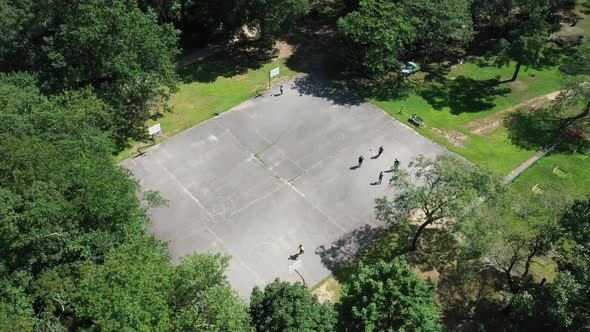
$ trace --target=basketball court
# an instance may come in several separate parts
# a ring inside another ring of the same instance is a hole
[[[121,164],[132,171],[145,190],[157,190],[170,201],[169,206],[151,210],[153,232],[170,243],[171,254],[176,262],[181,256],[197,252],[225,253],[232,256],[228,277],[234,288],[244,297],[248,297],[253,286],[266,284],[276,278],[295,282],[304,280],[311,287],[328,275],[336,266],[325,253],[325,248],[351,256],[350,247],[345,247],[340,240],[360,229],[369,230],[381,226],[373,215],[374,199],[385,195],[389,176],[386,172],[382,185],[370,185],[378,179],[379,172],[390,168],[396,158],[400,160],[402,168],[414,157],[420,154],[434,156],[447,151],[417,133],[411,128],[395,120],[377,107],[338,96],[338,91],[324,87],[318,82],[312,83],[304,76],[284,84],[284,95],[279,95],[279,86],[212,119],[190,129],[150,149],[142,156],[127,160]],[[361,168],[352,170],[361,154],[365,158]],[[305,247],[305,253],[294,259],[299,243]],[[372,159],[380,145],[384,147],[384,153],[376,159]]]

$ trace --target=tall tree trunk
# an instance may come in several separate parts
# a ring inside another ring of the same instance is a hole
[[[426,227],[432,223],[434,221],[430,218],[427,218],[427,221],[420,225],[414,236],[413,241],[412,239],[411,251],[416,251],[417,247],[417,242],[422,233],[425,228]]]
[[[585,106],[584,110],[579,114],[577,115],[566,119],[564,126],[565,127],[569,126],[570,125],[578,120],[590,115],[590,102],[588,102]]]
[[[507,279],[508,284],[510,289],[513,294],[516,294],[518,290],[517,286],[514,283],[514,281],[512,277],[512,273],[511,273],[516,263],[515,257],[513,257],[513,258],[508,268],[508,269],[505,270],[505,275]]]
[[[521,67],[521,63],[519,62],[518,61],[513,75],[510,81],[515,81],[517,78]]]

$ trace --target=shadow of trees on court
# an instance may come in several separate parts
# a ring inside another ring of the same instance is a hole
[[[361,104],[364,100],[364,99],[358,96],[347,88],[343,83],[335,81],[325,81],[311,74],[312,75],[305,75],[298,77],[294,80],[293,87],[300,95],[308,95],[329,100],[333,102],[334,104],[344,106],[353,106]]]
[[[230,45],[215,53],[208,56],[204,59],[185,66],[178,70],[179,77],[183,83],[199,82],[204,83],[209,83],[213,82],[219,77],[231,77],[237,75],[244,74],[250,69],[259,69],[277,55],[278,50],[271,48],[252,42],[245,42],[240,44]]]
[[[336,80],[342,78],[342,73],[344,69],[344,63],[341,54],[339,50],[340,46],[337,41],[335,24],[337,17],[314,17],[308,16],[291,32],[285,35],[283,38],[285,42],[292,46],[293,52],[289,57],[285,63],[287,67],[295,71],[303,73],[311,74],[325,80]]]
[[[469,112],[479,112],[489,110],[495,106],[494,100],[497,96],[506,95],[511,92],[511,88],[498,86],[496,79],[484,80],[477,80],[461,76],[453,80],[445,80],[438,83],[432,83],[418,90],[418,94],[423,98],[436,110],[441,110],[444,108],[449,108],[452,114],[459,114]]]
[[[371,243],[374,239],[383,234],[386,229],[383,227],[376,227],[367,224],[359,228],[358,228],[351,232],[347,233],[332,243],[326,246],[323,245],[318,247],[315,252],[320,256],[322,264],[332,272],[336,272],[342,267],[344,263],[348,262]]]

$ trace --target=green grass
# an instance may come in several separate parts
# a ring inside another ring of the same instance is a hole
[[[545,52],[545,57],[536,68],[522,68],[517,81],[498,84],[494,84],[496,80],[502,81],[511,77],[514,71],[515,63],[505,67],[496,67],[491,61],[476,57],[466,57],[464,64],[450,67],[442,65],[434,66],[427,72],[419,72],[412,79],[417,88],[404,99],[386,100],[373,97],[370,101],[383,109],[398,120],[406,123],[411,114],[415,113],[423,119],[426,126],[416,129],[423,135],[478,164],[488,166],[503,174],[507,174],[535,154],[539,147],[514,142],[508,130],[503,127],[480,134],[472,133],[473,127],[465,128],[471,121],[482,121],[494,117],[495,113],[520,103],[561,89],[563,85],[561,72],[557,68],[574,49],[560,49],[550,43]],[[579,2],[576,12],[584,18],[575,25],[590,37],[590,0]],[[464,138],[459,144],[450,141],[445,135],[455,136],[460,135]],[[521,131],[521,141],[528,134]]]
[[[572,199],[582,198],[590,194],[590,158],[582,159],[581,155],[566,153],[555,153],[542,158],[514,181],[511,186],[517,190],[524,192],[531,191],[534,186],[538,184],[545,190],[556,190]],[[560,176],[554,173],[555,167],[567,172],[567,176]]]
[[[238,73],[219,60],[215,59],[216,55],[212,55],[210,59],[183,68],[179,73],[184,82],[180,84],[178,92],[173,95],[169,102],[171,112],[165,112],[161,118],[147,123],[148,126],[158,123],[162,125],[162,131],[156,141],[160,142],[170,138],[177,134],[213,117],[216,110],[224,112],[246,100],[267,89],[269,71],[273,68],[280,67],[281,73],[278,80],[283,80],[298,74],[284,65],[284,59],[274,61],[263,65],[257,69],[245,69]],[[129,147],[116,156],[116,161],[119,162],[137,154],[137,142],[129,142]],[[275,79],[272,84],[277,84]]]
[[[472,58],[463,64],[449,68],[433,68],[437,73],[437,77],[428,82],[429,74],[425,74],[423,86],[405,100],[370,100],[375,104],[405,124],[410,115],[415,113],[424,119],[426,126],[416,129],[423,135],[481,165],[486,165],[504,174],[508,173],[533,155],[537,149],[520,148],[513,144],[505,127],[501,127],[484,134],[476,134],[465,128],[468,122],[492,116],[495,113],[519,103],[560,89],[562,85],[561,77],[556,66],[547,67],[540,70],[535,69],[521,70],[518,81],[498,84],[494,84],[497,75],[502,80],[511,77],[515,65],[499,68],[494,66],[488,61],[476,58]],[[452,134],[461,134],[464,138],[459,145],[452,143],[439,132]]]

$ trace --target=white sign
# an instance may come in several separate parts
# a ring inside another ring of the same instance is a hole
[[[279,75],[279,67],[275,68],[270,71],[270,76],[271,78]]]
[[[154,135],[159,132],[161,131],[161,127],[160,123],[157,123],[156,125],[149,127],[149,133],[150,135]]]

